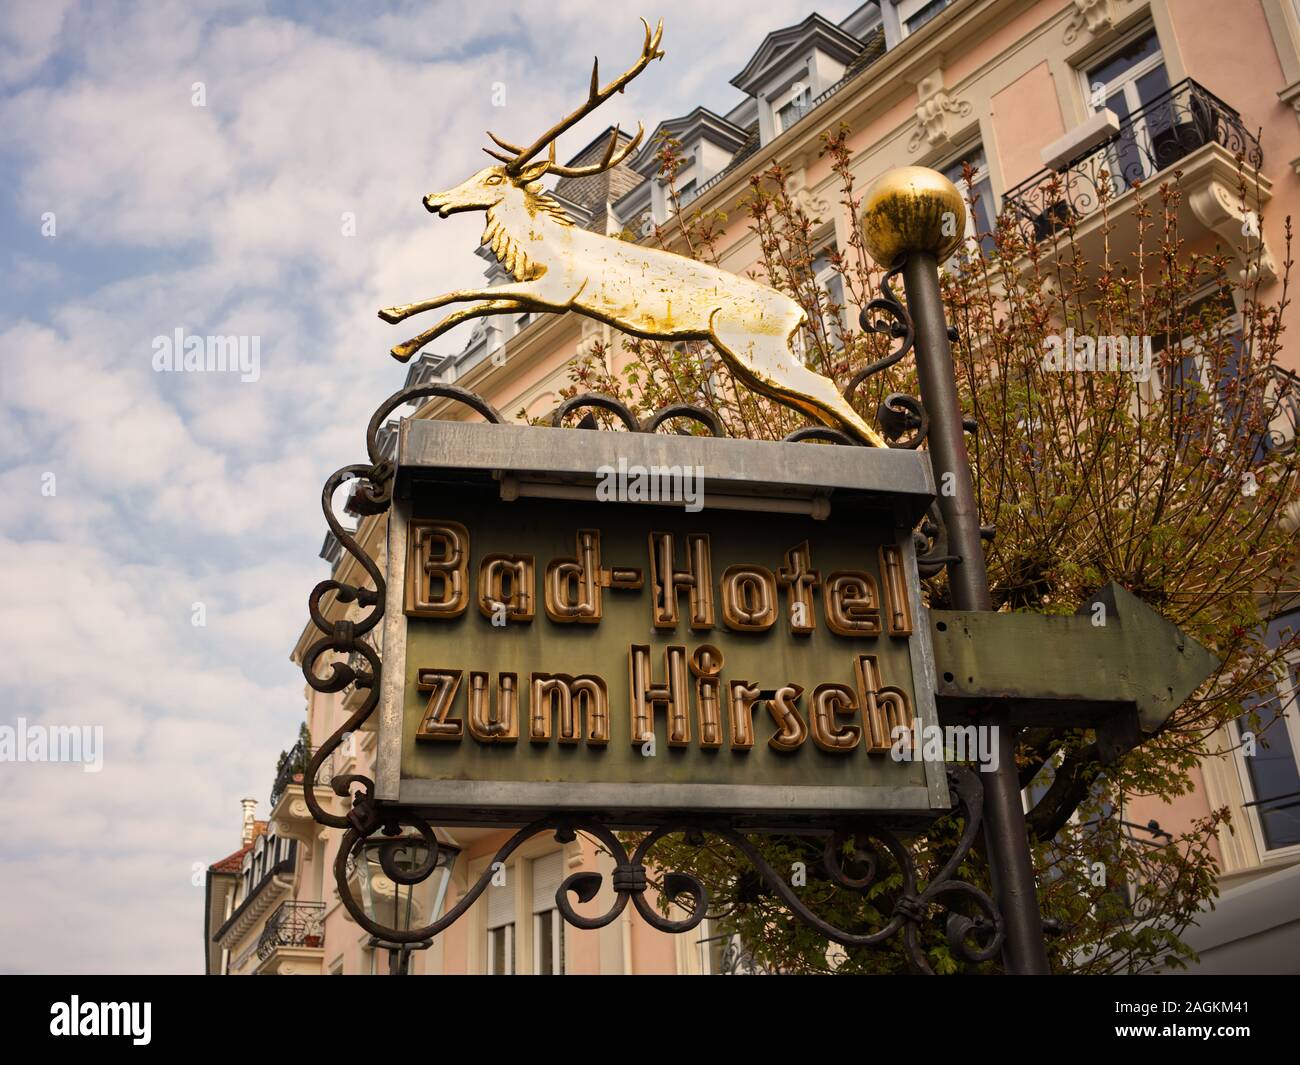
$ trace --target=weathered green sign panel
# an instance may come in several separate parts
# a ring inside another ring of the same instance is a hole
[[[916,455],[874,449],[412,421],[402,427],[396,499],[390,521],[378,797],[418,807],[446,823],[514,823],[555,811],[594,812],[625,826],[666,812],[734,814],[761,826],[798,825],[829,813],[886,812],[908,818],[948,807],[942,764],[914,759],[895,742],[894,728],[934,723],[934,682],[927,624],[919,601],[910,528],[931,494],[926,466]]]

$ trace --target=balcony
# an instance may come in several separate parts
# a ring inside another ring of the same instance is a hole
[[[1272,378],[1269,392],[1271,404],[1270,411],[1273,415],[1269,430],[1270,447],[1277,452],[1287,452],[1297,447],[1297,439],[1300,434],[1300,375],[1275,365],[1271,369]]]
[[[268,917],[258,941],[256,951],[259,960],[258,973],[287,975],[304,974],[318,975],[320,971],[320,962],[324,952],[324,902],[285,901]]]
[[[276,778],[271,792],[270,803],[273,808],[279,804],[281,798],[290,785],[302,785],[303,775],[311,760],[318,751],[320,747],[308,746],[300,741],[290,750],[288,758]],[[328,791],[332,780],[332,764],[335,756],[331,755],[323,761],[316,775],[314,783],[316,787]]]
[[[1102,215],[1114,216],[1132,206],[1134,189],[1176,168],[1182,172],[1180,213],[1189,212],[1186,221],[1215,232],[1228,248],[1237,249],[1250,227],[1249,219],[1268,198],[1270,184],[1258,173],[1264,160],[1259,142],[1247,129],[1237,111],[1193,80],[1186,79],[1124,119],[1115,133],[1057,169],[1046,168],[1005,193],[1003,208],[1020,222],[1025,238],[1044,244],[1075,240],[1099,227]],[[1262,269],[1267,277],[1276,276],[1273,265],[1257,236],[1250,269]],[[1244,174],[1250,203],[1243,203],[1239,188]]]
[[[303,780],[306,768],[319,749],[300,742],[295,745],[277,776],[272,789],[270,819],[279,835],[311,845],[314,818],[303,796]],[[346,763],[341,747],[323,761],[313,781],[314,792],[318,801],[329,808],[337,799],[331,786],[336,766],[342,767]]]
[[[1292,451],[1299,445],[1300,435],[1300,375],[1275,365],[1272,369],[1272,380],[1269,387],[1269,411],[1272,415],[1267,432],[1270,449],[1275,453],[1284,454]],[[1285,527],[1294,532],[1300,531],[1300,498],[1293,498],[1284,511],[1282,519]]]

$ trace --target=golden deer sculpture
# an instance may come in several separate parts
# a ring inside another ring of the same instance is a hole
[[[488,134],[501,151],[483,149],[500,164],[488,166],[454,188],[425,196],[424,207],[442,217],[465,211],[486,211],[486,226],[482,240],[515,281],[481,289],[458,290],[429,300],[380,310],[380,317],[392,324],[434,308],[469,301],[473,305],[454,311],[430,329],[392,349],[393,356],[404,363],[430,341],[465,320],[498,313],[574,311],[641,338],[666,341],[710,341],[746,385],[874,446],[885,446],[885,440],[860,417],[831,381],[801,364],[790,343],[806,321],[805,311],[791,298],[757,282],[683,256],[601,235],[577,226],[538,183],[545,174],[572,177],[595,175],[616,166],[639,146],[644,130],[622,145],[617,125],[599,163],[567,167],[556,164],[556,139],[637,76],[653,59],[661,58],[662,19],[653,33],[643,19],[646,33],[641,55],[629,69],[602,88],[596,62],[586,102],[524,148]],[[531,161],[545,148],[546,159]]]

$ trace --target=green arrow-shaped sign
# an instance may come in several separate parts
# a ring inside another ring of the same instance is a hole
[[[930,619],[936,665],[939,713],[946,722],[965,722],[992,703],[1016,725],[1052,727],[1096,727],[1101,748],[1116,754],[1158,730],[1179,705],[1219,667],[1219,661],[1206,649],[1125,589],[1111,582],[1072,615],[931,610]]]

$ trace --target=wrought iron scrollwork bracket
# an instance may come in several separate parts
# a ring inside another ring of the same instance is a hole
[[[494,868],[533,836],[549,832],[562,844],[582,833],[594,839],[614,860],[611,882],[615,900],[603,914],[585,915],[575,907],[595,900],[603,881],[602,874],[585,870],[566,877],[556,894],[557,908],[571,926],[596,930],[617,920],[629,904],[652,926],[669,934],[691,931],[707,917],[709,900],[706,886],[693,874],[660,870],[650,853],[663,838],[681,833],[690,844],[703,845],[709,835],[727,842],[744,856],[792,916],[846,949],[876,949],[900,936],[907,964],[918,973],[933,972],[921,944],[920,928],[936,908],[949,913],[944,935],[955,954],[973,963],[992,959],[1002,947],[1002,920],[987,893],[955,877],[981,826],[982,787],[977,776],[966,768],[949,767],[948,778],[953,805],[964,821],[959,840],[946,862],[922,886],[912,853],[891,829],[869,818],[852,819],[826,828],[823,863],[830,880],[842,889],[867,893],[887,875],[901,876],[889,918],[875,930],[855,931],[836,927],[815,913],[770,863],[750,836],[726,820],[682,818],[659,825],[642,837],[630,854],[619,836],[595,817],[559,815],[542,818],[515,831],[450,910],[422,928],[390,928],[369,917],[348,888],[349,865],[378,834],[377,856],[384,872],[396,885],[413,886],[428,878],[439,865],[439,844],[432,824],[408,810],[375,800],[373,779],[357,773],[332,777],[333,793],[351,801],[347,814],[334,814],[322,807],[309,783],[303,797],[317,823],[344,831],[333,869],[341,901],[358,925],[382,943],[398,946],[428,942],[463,916],[490,885]],[[361,704],[319,748],[303,775],[313,782],[326,759],[373,714],[379,698],[382,661],[366,637],[384,616],[385,576],[333,511],[334,494],[348,480],[358,481],[350,505],[355,512],[378,516],[391,506],[395,466],[381,454],[379,431],[394,410],[417,399],[439,397],[461,403],[494,424],[505,424],[500,414],[481,397],[451,384],[426,384],[399,391],[380,405],[368,425],[367,445],[370,462],[341,467],[326,480],[321,499],[325,520],[343,548],[357,560],[374,587],[361,587],[330,578],[317,584],[309,596],[310,619],[323,635],[304,652],[302,667],[307,683],[318,692],[340,692],[352,685],[367,693]],[[676,418],[694,419],[718,437],[723,426],[712,412],[684,405],[667,407],[642,424],[626,406],[608,396],[585,394],[566,401],[551,417],[554,426],[579,409],[597,408],[610,412],[633,432],[654,432]],[[414,833],[427,845],[427,858],[417,869],[404,868],[398,854]],[[336,602],[363,607],[362,618],[327,619],[322,600],[332,593]],[[647,893],[653,882],[650,869],[660,877],[655,886],[685,914],[675,918],[660,912]],[[835,439],[835,430],[810,427],[791,435],[796,439]],[[316,670],[329,655],[342,655],[323,677]]]
[[[659,410],[643,423],[624,403],[612,397],[599,393],[582,393],[565,401],[551,414],[550,423],[553,427],[561,427],[569,415],[580,410],[602,409],[614,415],[630,432],[653,433],[670,421],[681,418],[694,421],[704,426],[711,437],[724,437],[726,433],[722,422],[714,412],[699,406],[683,403],[670,405]],[[590,415],[578,427],[595,429],[600,426]]]
[[[862,331],[886,336],[900,342],[887,355],[858,370],[849,380],[844,394],[851,399],[861,384],[871,377],[897,364],[914,350],[915,330],[910,314],[893,289],[893,284],[902,273],[905,259],[903,254],[881,278],[880,287],[882,295],[869,301],[860,313],[859,320]],[[901,393],[891,393],[880,404],[877,411],[877,420],[891,448],[918,449],[929,432],[929,418],[920,399]]]
[[[864,381],[899,362],[914,350],[915,332],[909,311],[894,292],[893,284],[902,273],[906,258],[904,253],[881,279],[882,295],[870,301],[861,311],[860,324],[863,331],[886,335],[901,342],[889,354],[857,371],[849,381],[845,391],[849,398]],[[890,393],[879,403],[877,420],[891,448],[916,449],[928,438],[930,419],[921,399],[902,393]],[[960,556],[949,554],[947,548],[948,537],[939,507],[932,505],[918,530],[914,534],[919,575],[924,578],[936,577],[950,563],[961,562]],[[973,419],[963,419],[963,429],[975,433],[977,426]],[[993,540],[993,527],[984,527],[981,533],[986,540]],[[950,341],[959,339],[955,327],[948,327]]]

